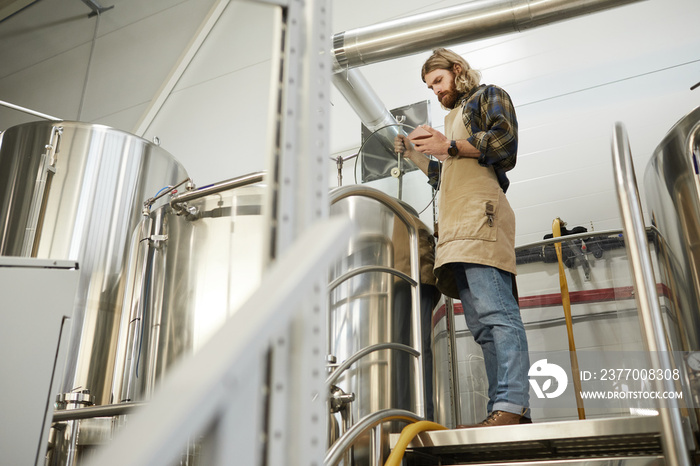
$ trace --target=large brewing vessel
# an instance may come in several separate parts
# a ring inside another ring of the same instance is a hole
[[[679,120],[669,131],[655,150],[647,165],[644,180],[645,195],[652,225],[659,231],[655,245],[663,281],[669,284],[670,306],[678,324],[671,330],[678,333],[678,344],[670,349],[686,354],[688,374],[695,405],[695,428],[700,424],[700,369],[692,361],[700,359],[700,170],[700,106]]]
[[[335,189],[331,193],[331,214],[348,217],[354,225],[355,233],[349,242],[346,251],[330,270],[328,354],[341,366],[330,378],[341,393],[352,394],[354,400],[344,408],[341,430],[345,430],[362,419],[381,410],[398,409],[412,412],[421,417],[425,415],[425,388],[422,381],[425,368],[422,363],[423,350],[429,347],[429,334],[426,333],[428,344],[424,349],[421,328],[421,317],[426,315],[428,322],[437,296],[432,273],[434,243],[432,234],[411,207],[373,188],[357,185]],[[355,442],[354,464],[366,464],[369,440]],[[404,425],[397,425],[383,431],[384,436],[390,431],[399,431]]]
[[[67,121],[40,121],[11,127],[3,133],[0,149],[0,255],[78,260],[80,270],[80,280],[77,294],[66,363],[61,384],[61,392],[89,390],[96,404],[109,404],[120,312],[122,307],[126,263],[131,235],[141,219],[142,203],[163,188],[175,185],[188,178],[185,169],[167,152],[158,146],[136,136],[107,126]]]
[[[700,157],[700,106],[684,117],[673,126],[655,150],[647,166],[645,176],[645,195],[651,217],[651,223],[658,229],[665,241],[661,250],[674,284],[678,289],[677,303],[683,323],[685,346],[684,351],[700,351],[700,258],[700,179],[698,175],[698,157]]]
[[[151,211],[146,211],[132,238],[126,293],[119,340],[119,351],[113,389],[116,402],[148,400],[158,382],[176,361],[197,351],[226,321],[258,286],[265,261],[264,234],[267,223],[263,210],[266,188],[262,183],[263,173],[255,173],[173,196],[169,202]]]

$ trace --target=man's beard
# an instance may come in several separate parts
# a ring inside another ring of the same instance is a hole
[[[444,95],[441,97],[440,102],[443,107],[447,109],[454,109],[457,101],[460,95],[460,93],[456,91],[457,90],[453,88],[445,92]]]

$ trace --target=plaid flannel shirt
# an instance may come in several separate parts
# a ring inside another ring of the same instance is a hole
[[[518,126],[514,107],[509,95],[502,89],[493,85],[481,85],[467,93],[457,102],[457,106],[464,104],[462,115],[463,122],[471,135],[467,140],[481,152],[477,162],[483,166],[493,166],[500,186],[505,193],[510,183],[506,175],[516,164],[518,140]],[[438,183],[440,166],[435,160],[430,162],[428,175],[430,184],[436,188]]]

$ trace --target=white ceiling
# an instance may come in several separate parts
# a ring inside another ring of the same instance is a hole
[[[37,0],[0,0],[0,21],[1,21],[22,9]]]

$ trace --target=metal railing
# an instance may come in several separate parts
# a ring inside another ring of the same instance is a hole
[[[612,141],[612,152],[616,187],[623,224],[626,245],[636,292],[642,336],[649,354],[652,369],[671,370],[672,366],[664,332],[664,327],[646,235],[641,206],[630,148],[626,130],[623,124],[618,122],[614,127]],[[658,400],[661,425],[661,433],[666,459],[669,465],[690,466],[689,452],[685,439],[679,407],[676,399],[662,399]],[[674,391],[672,381],[656,379],[656,383],[659,391]]]
[[[195,190],[184,192],[173,197],[170,201],[170,205],[176,212],[180,212],[186,208],[186,203],[209,195],[261,182],[264,178],[266,172],[255,172],[249,174],[212,184]]]
[[[0,101],[0,106],[2,106],[15,110],[35,116],[48,120],[55,121],[63,121],[64,119],[56,117],[46,114],[30,109],[23,107],[4,101]]]
[[[341,364],[334,368],[333,373],[327,378],[326,383],[329,386],[335,383],[340,376],[353,364],[367,355],[379,351],[388,349],[402,351],[416,357],[420,357],[420,352],[409,346],[399,343],[380,343],[363,348],[355,353]]]
[[[56,410],[53,415],[52,422],[64,422],[74,420],[95,418],[98,417],[105,417],[118,416],[132,413],[135,410],[146,406],[147,402],[126,402],[107,405],[93,406],[82,408],[63,410]]]
[[[424,419],[409,411],[398,409],[386,409],[369,414],[351,427],[342,438],[337,441],[328,451],[324,461],[324,466],[335,466],[344,456],[346,451],[353,446],[354,443],[368,431],[388,421],[404,421],[410,423]]]

